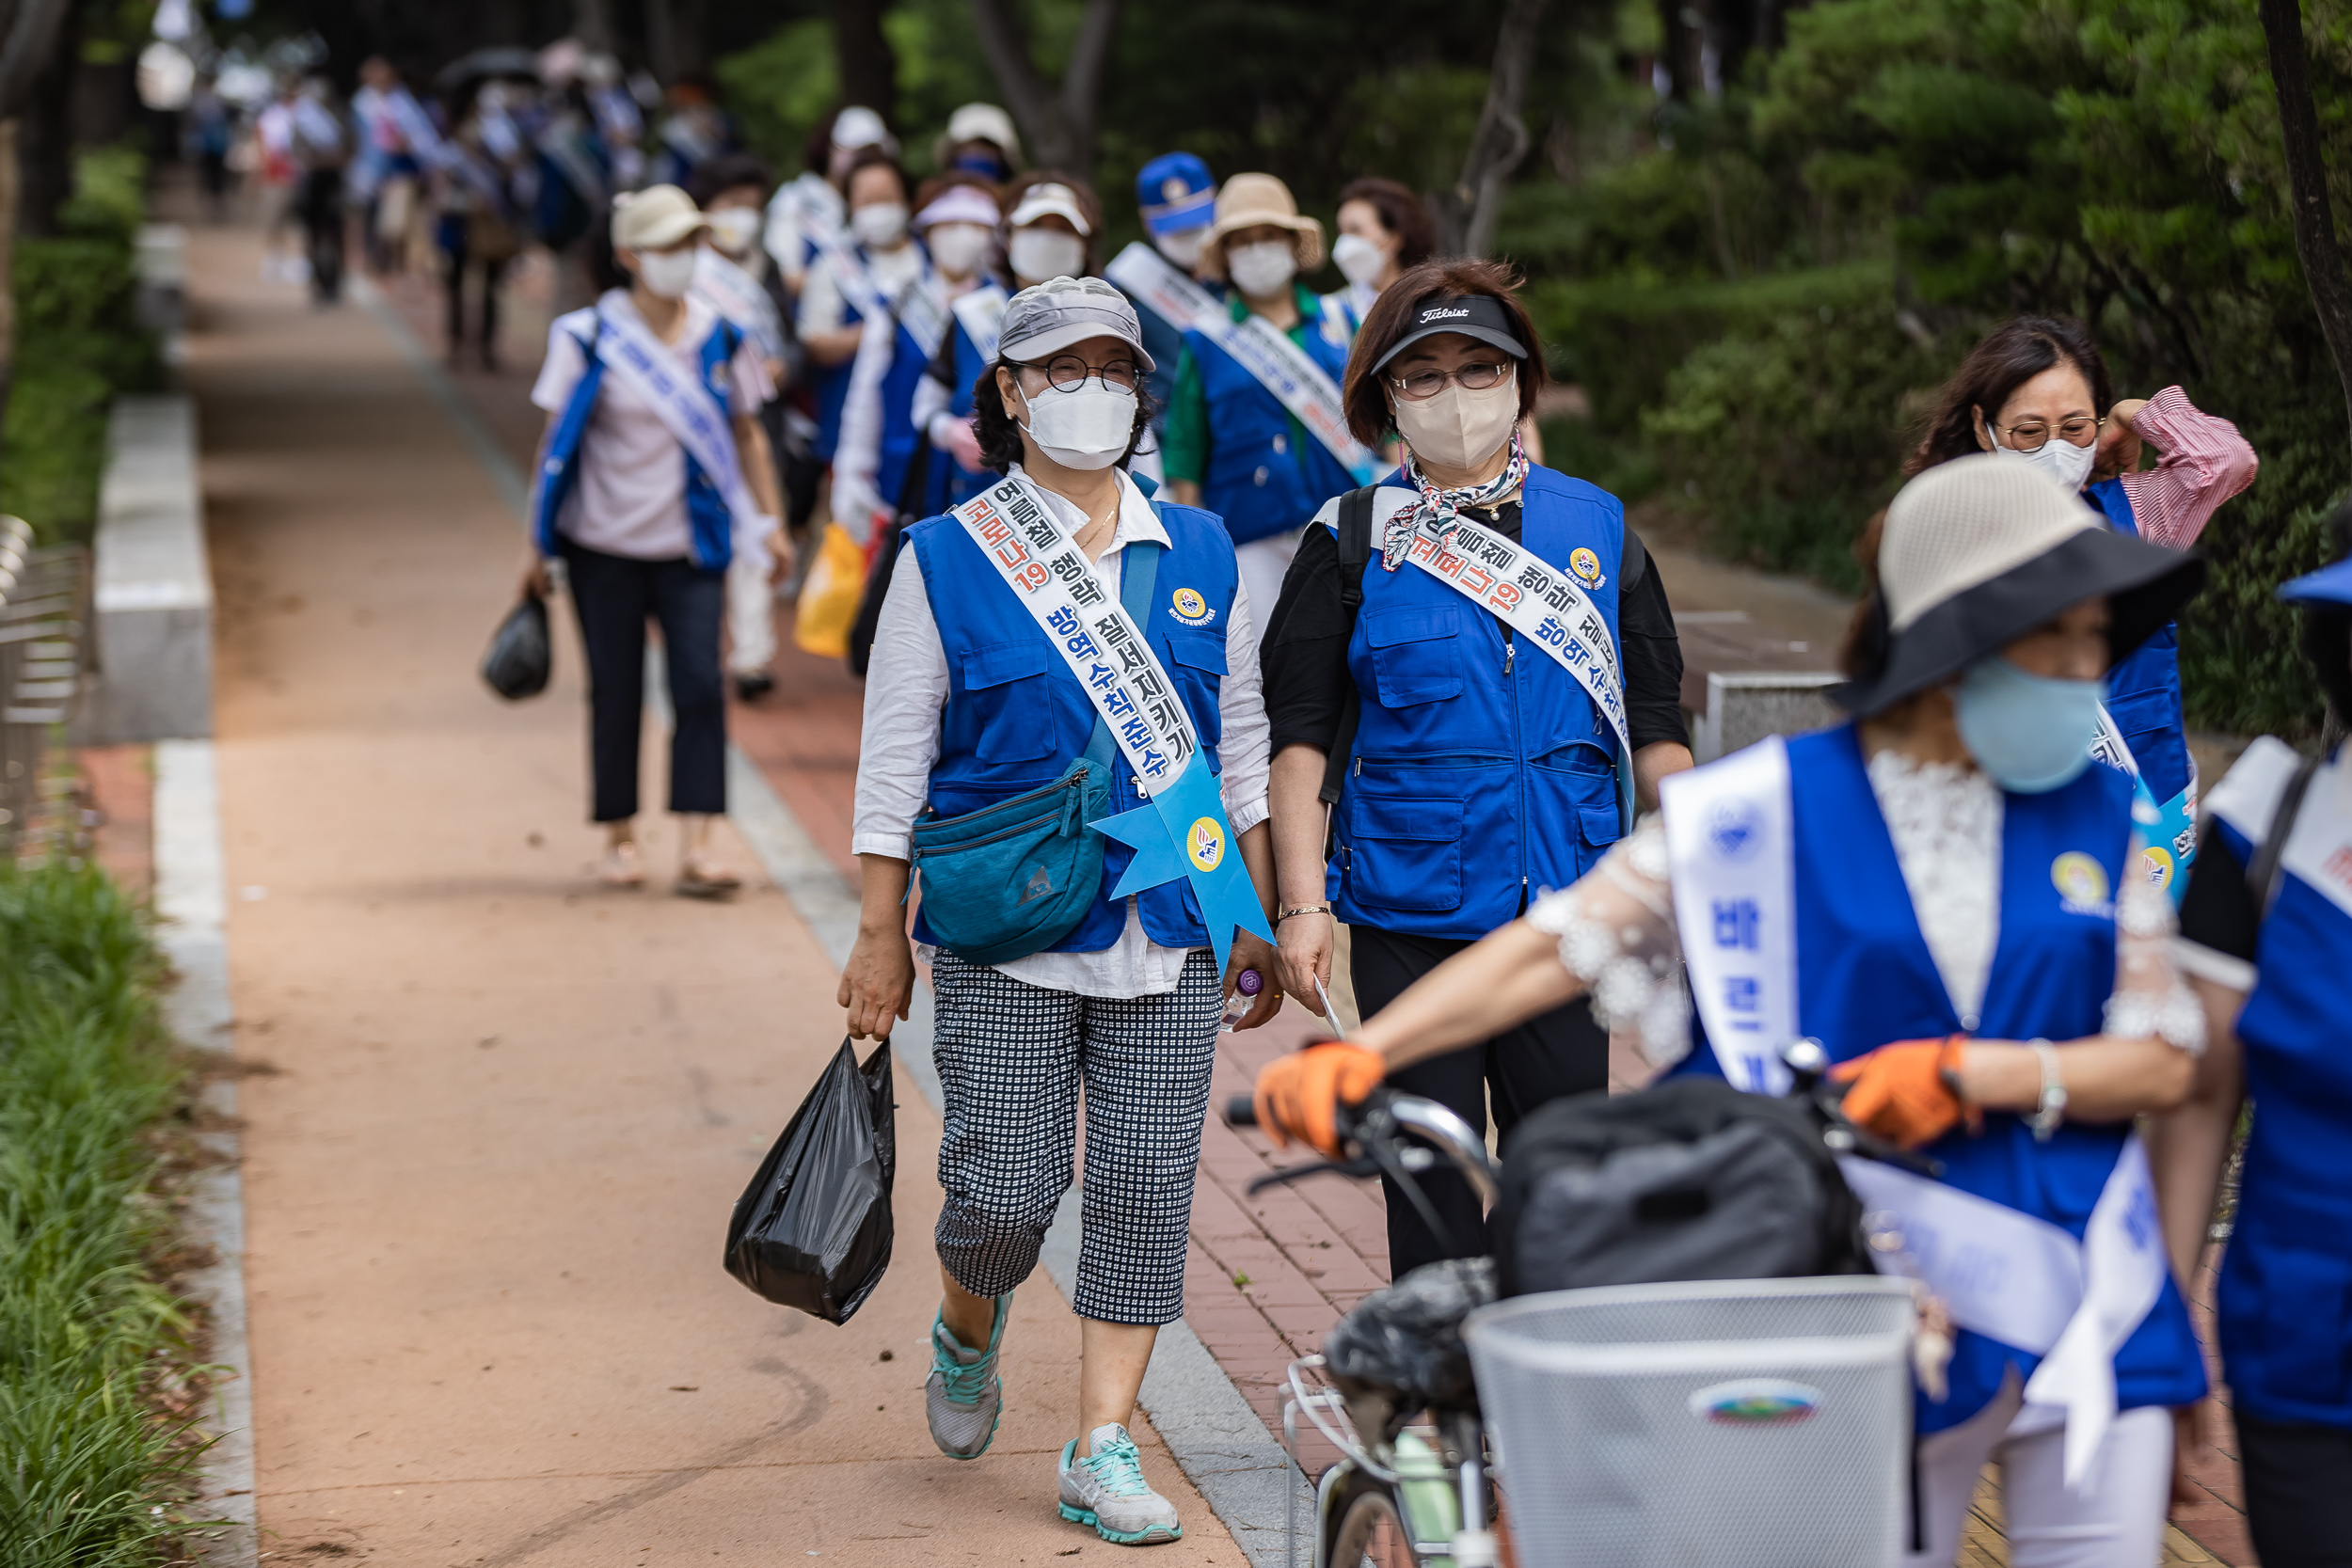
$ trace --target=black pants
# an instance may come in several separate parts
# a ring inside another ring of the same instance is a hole
[[[313,295],[321,303],[330,303],[339,298],[343,262],[345,218],[342,200],[342,174],[340,168],[313,168],[303,175],[296,206],[306,233],[306,246]]]
[[[2276,1424],[2249,1418],[2241,1409],[2236,1418],[2249,1532],[2263,1568],[2352,1568],[2352,1430],[2307,1425]]]
[[[446,298],[446,354],[453,366],[457,362],[466,340],[465,283],[469,262],[479,268],[481,278],[478,351],[485,369],[493,368],[497,356],[501,287],[507,258],[478,258],[470,255],[469,228],[461,222],[447,238],[444,280]]]
[[[1594,1021],[1588,1001],[1579,1000],[1492,1038],[1388,1074],[1388,1083],[1400,1090],[1441,1102],[1484,1132],[1490,1087],[1496,1126],[1505,1137],[1524,1116],[1559,1098],[1607,1086],[1608,1034]],[[1415,1178],[1443,1223],[1446,1235],[1434,1235],[1405,1195],[1384,1176],[1391,1278],[1440,1259],[1478,1255],[1489,1249],[1485,1217],[1475,1193],[1461,1176],[1442,1166]],[[1361,1013],[1369,1019],[1439,963],[1470,943],[1356,926],[1351,928],[1351,976]]]
[[[588,663],[594,821],[622,821],[637,816],[647,621],[660,622],[674,722],[671,740],[669,809],[675,813],[722,815],[725,809],[725,728],[720,653],[724,604],[724,573],[699,569],[689,559],[638,560],[598,552],[566,540],[562,547]]]

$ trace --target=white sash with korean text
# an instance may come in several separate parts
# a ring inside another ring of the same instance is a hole
[[[742,477],[729,417],[718,399],[698,375],[689,372],[670,347],[658,341],[633,312],[619,309],[617,293],[599,303],[596,356],[612,374],[619,375],[652,410],[722,495],[733,517],[735,550],[756,557],[762,546],[767,525]]]
[[[1406,559],[1503,620],[1521,638],[1559,664],[1586,691],[1629,756],[1631,751],[1621,674],[1613,638],[1604,616],[1571,578],[1524,546],[1464,518],[1456,518],[1449,545],[1426,529],[1415,535]]]
[[[1780,1052],[1799,1035],[1791,783],[1785,740],[1772,736],[1718,761],[1664,778],[1660,787],[1677,927],[1692,994],[1714,1053],[1729,1082],[1750,1092],[1778,1096],[1792,1083]]]
[[[1089,563],[1030,480],[1011,474],[952,512],[1045,634],[1099,712],[1147,797],[1176,782],[1199,748],[1198,738],[1176,688],[1115,594],[1105,593]]]
[[[955,299],[951,307],[952,312],[963,327],[983,365],[993,365],[996,358],[1000,327],[1009,299],[1001,287],[985,282]]]
[[[786,350],[777,309],[758,279],[738,262],[710,246],[704,246],[697,254],[692,288],[715,309],[750,335],[764,356],[772,360],[782,360]]]
[[[1340,391],[1322,366],[1285,333],[1253,313],[1235,323],[1225,306],[1145,243],[1134,241],[1104,270],[1104,277],[1136,297],[1181,331],[1199,330],[1264,387],[1302,426],[1361,483],[1368,483],[1376,469],[1374,455],[1349,434]]]
[[[948,319],[942,296],[942,281],[928,267],[902,290],[895,312],[899,326],[907,332],[927,364],[935,356],[945,337]]]

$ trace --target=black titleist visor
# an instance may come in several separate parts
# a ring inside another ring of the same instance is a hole
[[[1419,302],[1412,310],[1405,333],[1372,368],[1380,372],[1407,349],[1428,338],[1444,333],[1460,334],[1491,344],[1522,360],[1529,356],[1527,348],[1513,332],[1513,323],[1497,297],[1483,295],[1433,295]]]

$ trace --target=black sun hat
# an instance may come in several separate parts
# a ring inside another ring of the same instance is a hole
[[[1931,467],[1908,483],[1888,506],[1878,560],[1884,657],[1880,667],[1826,693],[1850,712],[1867,717],[1962,673],[1969,665],[2088,598],[2104,595],[2108,600],[2110,668],[2165,626],[2203,583],[2206,563],[2200,555],[2174,551],[2114,531],[2075,494],[2012,454],[1979,452]]]

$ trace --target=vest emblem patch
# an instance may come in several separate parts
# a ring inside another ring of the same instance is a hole
[[[1027,880],[1016,907],[1051,895],[1055,891],[1047,868],[1041,863]]]
[[[1570,573],[1589,588],[1597,590],[1606,582],[1597,552],[1588,547],[1580,546],[1570,552],[1567,563]]]
[[[1196,819],[1186,833],[1185,846],[1187,855],[1195,866],[1203,873],[1215,870],[1221,861],[1225,850],[1225,839],[1223,826],[1216,816],[1204,816]]]
[[[1171,610],[1176,618],[1189,625],[1203,625],[1213,619],[1215,613],[1199,592],[1190,588],[1178,588],[1171,597]]]
[[[2081,851],[2065,851],[2052,862],[2051,876],[2065,912],[2106,918],[2112,915],[2107,877],[2104,869],[2092,856]]]
[[[2157,845],[2144,845],[2140,852],[2140,866],[2148,884],[2161,890],[2169,886],[2175,874],[2175,860],[2169,847]]]

